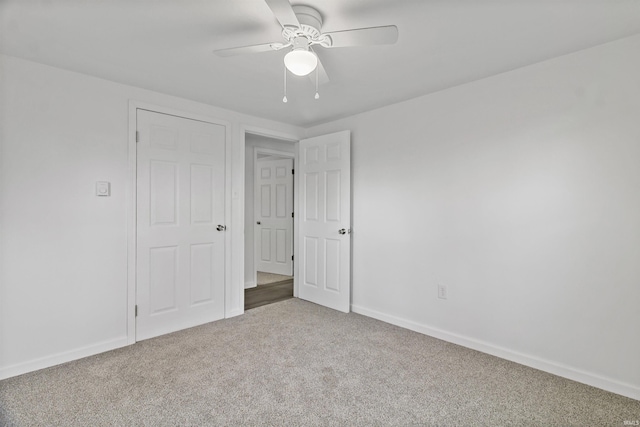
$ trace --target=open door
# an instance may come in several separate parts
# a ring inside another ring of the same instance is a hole
[[[300,199],[300,209],[298,247],[298,253],[300,258],[298,271],[300,276],[298,294],[300,298],[344,312],[349,312],[351,291],[350,272],[351,236],[350,213],[350,130],[302,140],[299,144],[299,164],[297,173]]]

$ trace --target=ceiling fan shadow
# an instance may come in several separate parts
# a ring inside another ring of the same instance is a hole
[[[394,10],[401,8],[410,8],[414,5],[424,3],[424,0],[399,0],[395,1],[381,0],[369,0],[365,2],[353,2],[343,5],[340,9],[340,14],[345,17],[352,16],[360,16],[370,14],[379,14],[382,12]]]
[[[211,33],[220,34],[225,34],[225,38],[233,39],[240,38],[247,38],[254,34],[254,38],[260,39],[264,34],[270,30],[273,30],[272,25],[269,25],[262,22],[250,21],[240,22],[229,20],[228,22],[216,24],[215,29]],[[275,34],[278,34],[277,30]]]

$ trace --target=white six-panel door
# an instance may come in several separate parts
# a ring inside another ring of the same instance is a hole
[[[350,254],[351,250],[350,201],[350,131],[341,132],[303,140],[299,144],[299,165],[297,169],[300,213],[299,224],[300,236],[296,239],[299,243],[300,262],[298,271],[299,297],[344,312],[350,312]]]
[[[137,206],[136,339],[140,340],[224,318],[224,273],[225,257],[224,230],[217,230],[218,225],[225,226],[225,150],[226,128],[220,125],[142,110],[137,110]]]
[[[279,160],[260,160],[256,162],[256,198],[255,202],[256,210],[256,267],[258,271],[287,275],[292,275],[293,234],[293,178],[292,174],[293,164],[293,159],[281,159]]]

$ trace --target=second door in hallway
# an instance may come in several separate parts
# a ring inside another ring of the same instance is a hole
[[[293,159],[279,159],[277,160],[258,160],[256,171],[256,198],[255,202],[256,210],[256,241],[257,252],[256,266],[258,271],[280,274],[292,276],[293,239],[292,241],[293,224]]]

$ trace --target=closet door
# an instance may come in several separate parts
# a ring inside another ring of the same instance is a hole
[[[143,110],[137,110],[137,212],[136,339],[141,340],[224,318],[225,238],[225,148],[226,128],[220,125]]]

